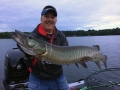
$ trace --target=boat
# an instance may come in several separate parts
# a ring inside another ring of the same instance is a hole
[[[4,66],[4,73],[5,77],[3,81],[3,84],[6,90],[28,90],[28,86],[29,82],[28,78],[29,76],[29,72],[26,65],[24,61],[24,56],[23,52],[21,52],[18,48],[14,48],[12,49],[7,51],[6,55],[5,53],[5,58],[4,63],[5,61]],[[71,90],[80,90],[81,86],[82,88],[84,84],[84,79],[81,79],[79,80],[68,84]]]
[[[25,57],[23,52],[21,52],[18,48],[14,48],[12,49],[7,51],[5,55],[4,66],[4,76],[5,76],[3,80],[3,84],[6,90],[28,90],[29,78],[28,79],[29,75],[29,72],[25,63],[24,57]],[[119,78],[120,72],[120,68],[107,68],[109,69],[104,69],[96,71],[87,76],[85,79],[80,79],[74,82],[68,84],[70,88],[70,90],[120,90],[120,76]]]

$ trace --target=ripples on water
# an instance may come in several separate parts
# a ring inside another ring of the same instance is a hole
[[[108,68],[115,68],[115,67],[119,68],[120,64],[120,49],[119,51],[120,47],[120,36],[90,36],[86,37],[67,37],[68,41],[70,46],[79,45],[89,46],[96,45],[100,45],[100,50],[103,54],[107,55],[108,59],[107,62]],[[87,62],[88,67],[87,69],[83,68],[80,64],[78,69],[74,64],[68,66],[66,65],[63,66],[64,72],[66,76],[69,83],[75,81],[79,79],[84,78],[93,72],[97,70],[99,70],[99,69],[94,62]],[[16,47],[16,43],[11,39],[0,39],[0,54],[1,60],[0,64],[1,68],[0,69],[0,73],[2,73],[0,80],[2,80],[4,76],[3,74],[3,70],[4,56],[8,49],[10,49]],[[104,69],[105,68],[102,62],[101,63],[101,67]]]

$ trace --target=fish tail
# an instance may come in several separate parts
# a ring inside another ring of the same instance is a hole
[[[94,63],[96,63],[96,64],[99,68],[100,69],[101,69],[100,62],[98,61]]]
[[[105,60],[103,62],[106,69],[107,69],[107,63],[106,62],[108,57],[105,55],[104,54]]]
[[[100,46],[98,45],[93,45],[92,47],[98,50],[100,50]]]

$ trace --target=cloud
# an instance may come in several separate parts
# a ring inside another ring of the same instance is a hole
[[[14,0],[1,0],[0,7],[1,5],[0,12],[0,32],[5,31],[13,31],[14,29],[18,29],[22,31],[32,31],[36,26],[36,25],[40,23],[41,12],[44,6],[48,5],[52,5],[56,7],[58,15],[57,19],[57,23],[56,25],[58,29],[63,30],[75,30],[82,29],[80,30],[98,29],[115,28],[120,26],[119,19],[120,21],[120,0],[94,0],[90,1],[82,0],[63,0],[59,1],[53,0],[46,0],[42,1],[38,0],[32,1],[34,0],[22,0],[18,1]]]

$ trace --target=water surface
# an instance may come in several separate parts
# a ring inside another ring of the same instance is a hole
[[[79,45],[90,46],[94,45],[98,45],[100,46],[100,50],[103,54],[107,55],[108,59],[107,62],[108,68],[117,68],[115,67],[119,68],[120,66],[120,49],[119,51],[120,47],[120,35],[116,36],[94,36],[78,37],[67,37],[68,41],[70,46]],[[69,83],[75,81],[79,79],[84,78],[93,72],[98,71],[96,70],[100,70],[99,69],[94,62],[87,62],[88,67],[87,69],[83,68],[80,64],[78,69],[74,64],[70,65],[65,65],[63,66],[64,72],[64,73],[66,76]],[[0,71],[1,75],[0,73],[0,90],[4,90],[4,88],[2,84],[2,80],[4,79],[4,58],[5,54],[7,51],[8,50],[16,47],[16,43],[11,39],[0,39],[0,58],[1,56],[0,61],[1,59],[0,66],[1,66]],[[104,69],[105,68],[102,62],[101,63],[101,67]]]

